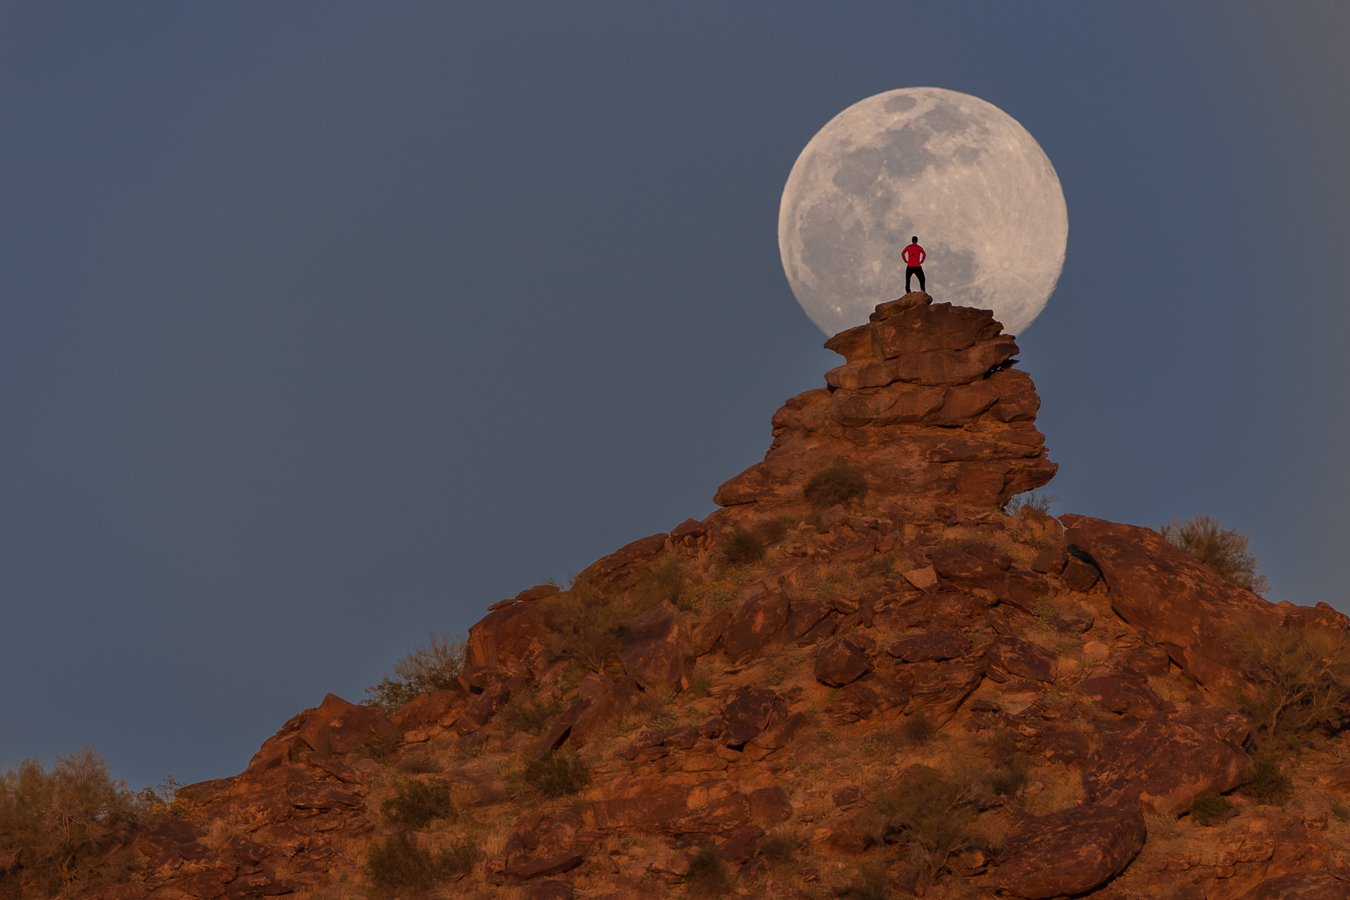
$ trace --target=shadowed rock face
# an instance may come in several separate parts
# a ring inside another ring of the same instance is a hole
[[[822,388],[791,399],[774,417],[773,442],[764,460],[722,486],[713,514],[631,542],[587,567],[567,590],[541,584],[494,604],[469,632],[458,687],[423,695],[390,714],[333,697],[289,720],[239,775],[184,788],[174,815],[129,834],[119,847],[131,870],[103,869],[69,896],[146,897],[366,896],[374,887],[370,850],[400,830],[387,806],[410,784],[449,785],[454,813],[413,830],[414,844],[434,853],[469,843],[474,865],[433,885],[391,890],[394,896],[657,897],[709,895],[710,851],[743,896],[838,897],[865,871],[884,872],[888,895],[911,896],[926,878],[925,896],[999,898],[1348,897],[1350,829],[1330,801],[1350,806],[1350,741],[1318,735],[1314,750],[1285,761],[1296,790],[1284,805],[1262,805],[1230,792],[1253,777],[1251,726],[1233,699],[1264,684],[1250,653],[1280,638],[1344,641],[1350,620],[1330,608],[1274,604],[1231,585],[1148,529],[1079,516],[1003,512],[1009,495],[1044,484],[1055,473],[1033,421],[1038,402],[1029,377],[1008,366],[1017,347],[988,313],[909,294],[826,343],[846,359]],[[805,484],[839,461],[866,481],[866,495],[818,510],[805,501]],[[588,771],[559,799],[529,780],[528,765],[565,763],[576,756]],[[1205,828],[1186,814],[1204,792],[1230,793],[1235,814]],[[957,852],[914,862],[916,849],[940,843],[956,834]],[[24,863],[0,846],[0,889]]]
[[[1040,402],[1029,376],[1011,367],[1018,346],[987,310],[934,303],[927,293],[915,292],[878,307],[870,322],[833,336],[824,346],[844,356],[846,363],[826,373],[827,387],[794,396],[773,417],[773,442],[764,460],[721,486],[714,499],[721,506],[752,504],[767,507],[798,503],[810,478],[840,460],[863,472],[870,494],[892,499],[914,512],[930,511],[938,503],[985,510],[1001,508],[1012,495],[1045,485],[1056,473],[1033,421]]]

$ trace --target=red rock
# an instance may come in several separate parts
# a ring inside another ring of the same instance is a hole
[[[537,603],[512,603],[491,612],[471,628],[466,643],[466,666],[515,666],[536,645],[544,626],[543,617]]]
[[[663,552],[670,545],[669,534],[658,533],[633,541],[614,552],[598,560],[577,575],[576,582],[587,586],[596,596],[605,597],[612,590],[620,590],[631,585],[657,555]]]
[[[1030,567],[1035,573],[1058,575],[1063,569],[1067,561],[1067,556],[1060,550],[1052,548],[1041,550],[1031,562]]]
[[[815,677],[823,683],[836,687],[841,687],[858,679],[870,670],[870,664],[864,651],[858,644],[847,638],[833,640],[822,648],[817,655],[814,667]]]
[[[722,485],[714,499],[720,505],[803,505],[802,485],[837,459],[846,459],[864,473],[870,498],[889,497],[905,509],[929,513],[938,505],[955,503],[967,508],[1000,509],[1012,495],[1043,485],[1056,469],[1046,458],[1043,438],[1035,429],[1034,416],[1039,403],[1029,377],[1003,368],[1017,351],[1016,344],[985,311],[945,304],[917,303],[901,300],[903,308],[832,338],[826,345],[842,354],[847,362],[827,375],[828,389],[805,392],[790,399],[773,417],[774,440],[764,460]]]
[[[1197,795],[1207,790],[1225,794],[1245,780],[1251,762],[1240,746],[1250,731],[1247,722],[1239,716],[1214,708],[1194,707],[1144,719],[1100,720],[1095,725],[1097,741],[1084,767],[1083,782],[1089,797],[1110,801],[1132,800],[1137,797],[1163,815],[1177,815],[1189,808]]]
[[[782,630],[788,619],[789,603],[787,596],[779,587],[761,586],[742,601],[727,623],[721,634],[721,642],[724,649],[732,659],[739,659],[763,647]]]
[[[1096,585],[1100,577],[1100,573],[1094,565],[1075,556],[1070,556],[1067,560],[1061,576],[1065,586],[1071,590],[1079,592],[1086,592]]]
[[[1004,570],[996,553],[980,546],[959,547],[948,545],[934,551],[932,563],[938,574],[946,580],[978,595],[1025,608],[1046,596],[1049,590],[1048,582],[1041,576],[1028,573]]]
[[[464,691],[456,689],[445,689],[422,695],[413,699],[395,712],[391,718],[400,730],[405,732],[415,729],[420,729],[436,723],[449,713],[455,706],[465,700]]]
[[[619,658],[626,672],[645,690],[659,693],[678,692],[687,686],[692,656],[678,609],[667,599],[643,613],[624,627],[619,650]]]
[[[696,542],[707,534],[707,527],[703,522],[689,518],[680,523],[669,535],[673,543],[688,545]]]
[[[739,747],[744,745],[773,723],[786,717],[786,706],[773,690],[746,688],[734,691],[720,713],[725,725],[723,740],[728,747]]]
[[[1127,673],[1106,673],[1084,678],[1078,685],[1079,692],[1114,714],[1141,717],[1154,715],[1161,711],[1163,703],[1149,687],[1146,682],[1135,674]]]
[[[1239,900],[1342,900],[1350,894],[1350,878],[1343,873],[1323,872],[1293,872],[1266,879],[1240,896]]]
[[[1210,688],[1241,689],[1251,677],[1243,672],[1242,635],[1250,630],[1259,633],[1281,627],[1283,621],[1272,605],[1256,594],[1235,586],[1149,529],[1073,515],[1063,517],[1069,541],[1091,556],[1105,579],[1112,608],[1126,621],[1165,646],[1170,656],[1194,679]]]
[[[512,878],[523,880],[560,874],[575,868],[583,863],[586,857],[582,853],[568,851],[540,858],[521,858],[507,866],[505,873]]]
[[[906,580],[915,587],[921,590],[927,590],[937,585],[939,576],[933,566],[929,565],[909,570],[903,573]]]
[[[809,599],[793,599],[790,604],[790,614],[785,627],[788,634],[794,638],[801,638],[809,632],[833,611],[833,605],[819,600]]]
[[[370,749],[391,742],[397,743],[401,739],[402,729],[397,726],[379,709],[350,703],[335,695],[328,693],[320,705],[309,713],[297,733],[298,739],[317,752],[337,754]]]
[[[754,825],[749,825],[736,830],[727,837],[718,848],[718,856],[725,861],[738,862],[751,858],[754,854],[756,846],[765,833],[763,829]]]
[[[534,882],[527,885],[522,889],[522,900],[571,900],[575,896],[575,892],[570,884],[564,881],[551,880],[542,882]]]
[[[936,629],[932,631],[906,636],[893,643],[886,651],[891,655],[905,662],[920,662],[944,660],[958,658],[968,653],[971,648],[971,641],[964,633],[953,630]]]
[[[1021,677],[1047,683],[1053,681],[1053,670],[1054,658],[1048,651],[1020,638],[1003,636],[998,638],[990,644],[985,653],[989,676],[995,680],[1005,680],[1009,677]]]
[[[1013,895],[1031,900],[1082,894],[1105,883],[1125,869],[1143,847],[1146,831],[1142,815],[1137,806],[1085,804],[1045,816],[1025,816],[1016,822],[997,854],[997,866],[993,874],[994,884]]]

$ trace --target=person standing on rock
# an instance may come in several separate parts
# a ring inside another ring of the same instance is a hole
[[[919,245],[917,236],[912,236],[911,242],[902,252],[902,257],[907,266],[905,275],[906,293],[910,293],[910,285],[912,276],[917,274],[921,291],[925,291],[925,277],[921,264],[926,258],[926,251]]]

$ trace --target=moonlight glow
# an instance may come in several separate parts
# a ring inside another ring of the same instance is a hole
[[[877,303],[903,295],[905,267],[899,253],[915,234],[929,255],[923,267],[934,300],[991,309],[1010,333],[1023,331],[1044,307],[1062,271],[1068,227],[1065,199],[1055,170],[1035,139],[1014,118],[975,96],[937,88],[905,88],[868,97],[839,113],[810,140],[794,164],[782,194],[779,222],[779,248],[789,284],[806,313],[828,335],[865,321]]]

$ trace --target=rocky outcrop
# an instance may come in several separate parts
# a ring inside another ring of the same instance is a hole
[[[1264,687],[1260,649],[1316,636],[1333,650],[1346,635],[1347,618],[1329,608],[1274,604],[1231,585],[1145,528],[1003,506],[1012,494],[1044,484],[1055,471],[1033,419],[1039,403],[1029,377],[1013,367],[1016,344],[988,314],[911,294],[879,307],[871,321],[826,342],[845,359],[820,388],[791,399],[776,415],[766,459],[722,486],[713,514],[634,541],[585,568],[568,589],[542,584],[494,604],[470,630],[458,685],[418,697],[391,715],[332,696],[286,723],[239,775],[182,789],[173,815],[127,838],[131,872],[72,895],[105,897],[362,896],[574,897],[705,896],[727,885],[753,896],[913,895],[981,898],[1336,897],[1350,884],[1350,743],[1337,734],[1304,735],[1315,749],[1282,762],[1292,785],[1280,802],[1243,796],[1248,781],[1280,777],[1253,765],[1253,727],[1238,702]],[[399,836],[402,865],[431,867],[435,885],[378,885],[370,851]],[[397,804],[449,796],[430,821],[410,826]],[[1219,818],[1190,813],[1218,793],[1233,806]],[[0,850],[0,886],[23,861]]]
[[[722,485],[714,499],[719,505],[773,507],[802,503],[804,488],[812,478],[841,460],[860,471],[872,496],[885,497],[916,512],[931,512],[939,503],[984,510],[1000,508],[1012,495],[1045,485],[1056,472],[1033,421],[1040,403],[1029,376],[1014,368],[1017,345],[987,310],[933,302],[929,294],[917,292],[879,306],[869,322],[832,337],[825,346],[844,356],[846,363],[826,374],[827,387],[797,395],[773,416],[773,442],[764,460]]]

